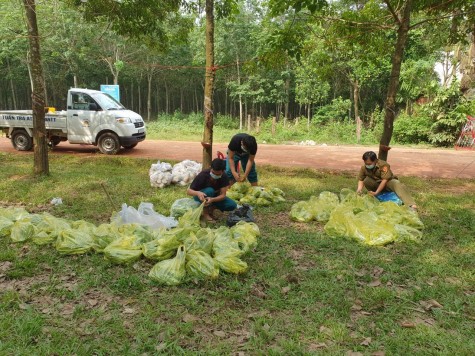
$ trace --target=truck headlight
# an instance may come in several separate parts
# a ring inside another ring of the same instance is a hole
[[[116,121],[119,123],[132,123],[131,119],[126,117],[122,117],[120,118],[116,118]]]

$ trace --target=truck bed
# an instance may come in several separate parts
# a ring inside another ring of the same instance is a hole
[[[18,127],[19,128],[24,127],[29,128],[33,128],[33,119],[32,110],[14,110],[10,111],[0,111],[0,128]],[[45,124],[47,129],[67,129],[67,115],[65,111],[60,111],[62,112],[50,113],[45,114]]]

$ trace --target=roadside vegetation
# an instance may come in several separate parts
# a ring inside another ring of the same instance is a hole
[[[0,238],[0,354],[137,354],[178,353],[229,354],[233,353],[300,354],[306,353],[343,354],[349,351],[367,354],[450,354],[467,355],[475,353],[475,283],[474,260],[475,180],[456,180],[405,178],[420,207],[420,215],[425,225],[423,239],[418,243],[399,243],[380,248],[366,247],[351,240],[330,238],[323,232],[321,224],[315,222],[307,224],[292,222],[287,215],[292,204],[325,190],[338,192],[343,188],[356,186],[354,174],[334,174],[315,170],[260,167],[263,186],[275,186],[285,190],[287,201],[270,207],[258,207],[254,214],[262,233],[257,248],[245,257],[249,265],[247,273],[237,276],[223,273],[217,281],[187,284],[176,287],[162,287],[149,280],[147,274],[153,264],[145,260],[129,265],[115,265],[96,254],[61,256],[53,247],[11,243],[7,238]],[[152,160],[97,155],[86,157],[58,155],[50,153],[51,176],[36,178],[31,175],[33,155],[0,153],[0,206],[24,206],[30,212],[46,211],[58,217],[103,224],[123,202],[136,207],[143,201],[152,202],[158,212],[167,215],[174,200],[185,196],[185,187],[170,187],[160,190],[150,187],[148,173]],[[56,206],[48,204],[53,197],[61,197],[64,204]],[[112,203],[104,191],[104,186],[112,198]]]

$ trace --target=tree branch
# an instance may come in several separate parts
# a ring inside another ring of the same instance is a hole
[[[389,11],[392,15],[396,22],[400,25],[401,25],[401,20],[397,14],[392,7],[389,1],[388,0],[384,0],[384,2],[387,6]]]
[[[454,16],[454,14],[452,13],[450,13],[444,16],[430,18],[422,20],[419,22],[414,24],[409,27],[411,29],[415,28],[423,24],[428,22],[437,21],[448,18],[455,17],[463,16],[468,14],[475,13],[475,10],[470,10],[472,11],[461,12]]]

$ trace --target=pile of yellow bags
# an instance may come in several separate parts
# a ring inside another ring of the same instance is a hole
[[[114,223],[97,225],[84,221],[69,221],[55,217],[47,213],[39,214],[30,214],[22,208],[0,208],[0,238],[9,237],[14,242],[32,242],[40,245],[51,244],[62,254],[82,254],[92,251],[104,254],[105,258],[117,263],[130,263],[144,257],[157,262],[149,274],[150,278],[162,284],[175,285],[191,279],[217,278],[220,270],[232,273],[244,273],[248,265],[240,259],[244,254],[257,245],[257,237],[261,234],[258,227],[255,223],[240,222],[231,228],[223,227],[216,229],[204,228],[200,227],[200,216],[203,209],[203,204],[197,208],[188,210],[180,219],[177,227],[169,230],[164,229],[154,230],[146,226],[135,224],[121,224]]]
[[[323,192],[317,197],[312,196],[308,201],[301,201],[292,206],[290,214],[292,220],[306,222],[314,220],[326,223],[324,230],[330,237],[349,237],[357,240],[367,245],[378,246],[397,241],[418,240],[422,237],[422,230],[424,226],[417,213],[404,206],[400,206],[393,202],[380,202],[375,198],[368,195],[360,196],[348,189],[342,189],[339,198],[336,194],[329,192]]]

